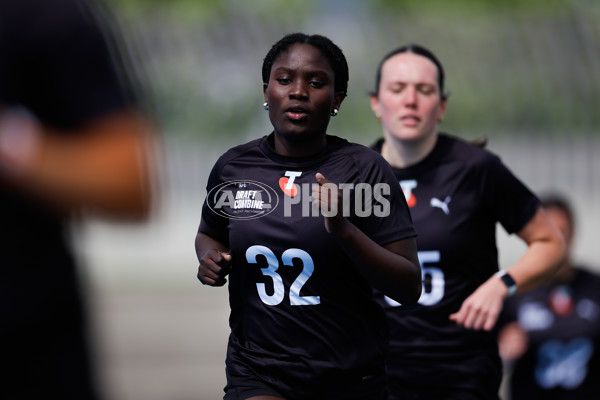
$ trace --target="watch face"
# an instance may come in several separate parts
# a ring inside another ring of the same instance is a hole
[[[502,280],[509,290],[509,296],[515,293],[516,289],[517,289],[516,284],[516,283],[512,277],[508,273],[504,272],[500,275],[501,280]]]
[[[502,279],[508,287],[516,286],[516,282],[514,280],[510,275],[506,274],[502,277]]]

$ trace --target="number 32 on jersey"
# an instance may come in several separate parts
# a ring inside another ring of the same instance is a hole
[[[253,245],[246,250],[246,259],[249,264],[258,264],[257,256],[261,255],[265,257],[267,262],[267,267],[261,269],[263,275],[272,279],[274,289],[272,294],[267,293],[264,283],[256,283],[259,296],[265,304],[273,306],[280,304],[283,300],[285,295],[285,289],[283,281],[281,277],[277,271],[280,266],[279,261],[271,249],[267,247],[259,245]],[[320,296],[300,296],[300,291],[304,285],[312,275],[314,271],[314,263],[311,256],[305,251],[297,248],[291,248],[284,251],[281,256],[281,260],[284,267],[293,267],[293,259],[299,259],[302,263],[303,269],[290,287],[289,299],[292,306],[307,305],[315,305],[320,304]]]
[[[440,302],[444,295],[445,278],[442,270],[434,265],[440,262],[440,255],[439,251],[419,251],[418,256],[421,268],[423,281],[423,285],[421,297],[419,298],[418,303],[425,306],[431,306]],[[385,295],[385,299],[388,304],[393,307],[401,306],[401,304],[390,298]],[[430,281],[430,285],[424,285],[428,277]]]

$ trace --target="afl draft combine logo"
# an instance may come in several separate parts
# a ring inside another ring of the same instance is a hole
[[[279,201],[277,194],[271,187],[260,182],[245,180],[243,181],[230,181],[222,183],[214,188],[208,193],[207,200],[207,204],[212,211],[219,215],[227,218],[243,220],[259,218],[271,213],[276,208]]]

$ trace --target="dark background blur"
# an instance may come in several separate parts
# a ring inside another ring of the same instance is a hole
[[[164,175],[160,201],[152,222],[141,226],[92,221],[73,228],[89,287],[90,303],[96,317],[96,335],[102,383],[110,400],[209,400],[222,398],[228,311],[227,289],[203,287],[196,279],[197,261],[193,244],[205,191],[206,178],[216,158],[231,146],[268,134],[272,130],[263,107],[261,63],[271,45],[285,34],[297,31],[327,35],[344,50],[350,66],[349,94],[328,132],[368,146],[382,133],[371,111],[367,93],[372,90],[377,63],[389,50],[411,41],[427,46],[438,55],[446,70],[446,87],[451,94],[442,130],[467,139],[488,138],[488,149],[500,156],[536,193],[559,190],[571,198],[577,214],[576,259],[599,271],[600,257],[596,229],[600,224],[600,135],[596,130],[600,124],[600,2],[593,0],[430,0],[426,1],[292,0],[222,1],[211,0],[110,0],[118,25],[126,35],[125,44],[162,130]],[[507,268],[525,247],[505,235],[500,227],[501,264]]]

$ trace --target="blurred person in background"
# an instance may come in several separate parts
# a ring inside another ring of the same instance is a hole
[[[493,154],[475,144],[438,131],[438,125],[446,111],[448,98],[444,90],[444,71],[437,57],[430,50],[414,44],[397,48],[386,55],[379,63],[374,91],[370,98],[372,111],[383,126],[383,137],[373,147],[390,163],[407,200],[418,235],[417,240],[418,252],[423,274],[423,291],[417,305],[412,307],[396,302],[382,294],[378,298],[387,313],[390,330],[390,350],[387,361],[391,399],[469,400],[497,399],[502,373],[496,338],[491,331],[502,308],[504,300],[513,293],[529,290],[553,272],[562,260],[565,250],[562,238],[541,207],[539,199]],[[496,231],[497,222],[509,233],[516,233],[528,246],[520,260],[506,271],[499,271]]]
[[[3,0],[0,4],[0,374],[0,399],[39,399],[46,398],[82,400],[99,398],[88,340],[86,308],[69,239],[68,221],[86,211],[121,219],[140,221],[149,215],[154,176],[152,123],[141,106],[121,64],[117,38],[102,18],[100,3],[81,0]]]
[[[327,399],[386,400],[384,355],[387,347],[386,315],[374,300],[372,286],[406,304],[414,303],[420,295],[421,280],[411,219],[405,200],[389,166],[382,157],[365,147],[325,133],[331,117],[337,115],[347,90],[348,66],[342,51],[324,35],[289,34],[274,44],[264,59],[262,73],[265,105],[274,129],[271,134],[233,148],[220,157],[210,174],[200,227],[196,239],[196,250],[200,263],[197,276],[204,285],[223,286],[229,277],[230,321],[231,332],[227,349],[225,400]],[[367,212],[359,214],[355,206],[356,193],[353,189],[345,200],[340,185],[374,185],[382,183],[390,189],[384,196],[391,206],[386,213],[376,214],[376,200],[367,196],[364,203]],[[237,202],[224,207],[228,195]],[[261,212],[260,218],[250,218],[254,212]]]
[[[500,355],[507,364],[510,375],[508,388],[511,400],[533,399],[560,400],[572,399],[583,400],[597,399],[600,395],[600,309],[600,275],[585,267],[575,264],[571,253],[575,231],[575,220],[571,206],[566,198],[558,194],[550,194],[543,197],[542,203],[551,219],[562,232],[567,243],[568,257],[549,281],[526,293],[517,295],[507,300],[497,325]]]

